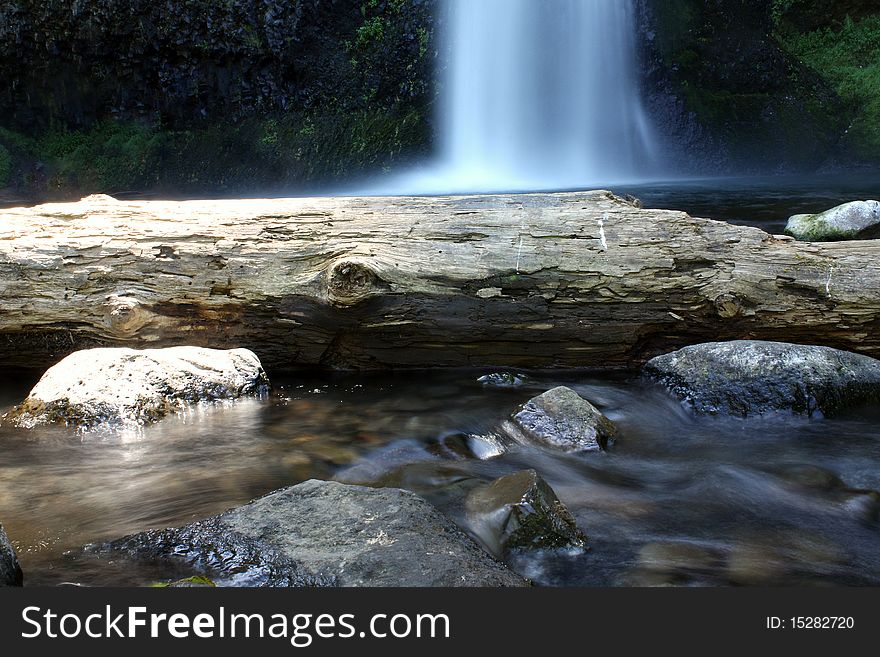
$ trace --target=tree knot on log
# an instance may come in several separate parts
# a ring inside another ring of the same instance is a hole
[[[329,272],[328,297],[331,303],[338,306],[353,306],[364,300],[380,289],[381,285],[381,280],[374,270],[364,262],[350,259],[346,259],[332,265]]]
[[[112,295],[104,302],[106,322],[115,334],[122,335],[134,335],[150,321],[154,315],[151,311],[143,307],[139,301],[131,297],[116,295]]]
[[[738,298],[732,294],[722,294],[714,300],[715,310],[719,317],[726,319],[730,319],[741,315],[745,312],[742,304]]]

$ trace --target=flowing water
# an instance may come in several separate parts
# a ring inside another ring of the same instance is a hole
[[[534,373],[525,385],[512,388],[485,387],[474,371],[435,371],[376,375],[322,373],[281,381],[271,397],[197,410],[134,433],[78,433],[57,427],[28,432],[0,425],[0,517],[19,552],[27,584],[144,584],[176,575],[166,570],[120,564],[78,553],[82,545],[151,528],[178,525],[216,513],[270,491],[314,477],[362,484],[403,486],[419,492],[475,535],[481,528],[463,511],[467,487],[525,468],[534,468],[550,482],[590,538],[591,551],[581,555],[538,554],[519,560],[515,567],[540,583],[552,585],[611,585],[672,583],[682,585],[766,584],[880,584],[880,532],[870,498],[848,489],[880,489],[880,417],[875,409],[834,420],[781,417],[747,420],[694,417],[662,390],[632,378],[578,372]],[[463,444],[480,445],[520,403],[556,384],[567,384],[601,407],[621,427],[621,438],[610,452],[567,455],[516,446],[499,457],[482,460],[467,454]],[[25,395],[35,374],[3,371],[0,404],[4,409]]]
[[[656,166],[655,139],[641,100],[636,62],[635,2],[624,0],[447,0],[446,28],[443,35],[445,58],[439,116],[439,156],[420,169],[373,188],[373,193],[427,193],[551,189],[602,184],[642,178]]]

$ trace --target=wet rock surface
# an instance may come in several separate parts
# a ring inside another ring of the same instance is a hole
[[[547,549],[584,550],[588,539],[578,527],[574,518],[547,482],[533,470],[526,470],[499,478],[487,486],[482,486],[472,491],[467,499],[466,505],[470,522],[476,534],[497,554],[505,554],[515,551]]]
[[[494,387],[509,388],[522,386],[533,382],[528,376],[520,373],[509,371],[502,371],[500,372],[495,372],[484,375],[478,378],[478,382],[488,387]]]
[[[0,524],[0,587],[9,586],[22,586],[23,576],[16,554],[6,534],[2,524]]]
[[[830,348],[758,341],[734,341],[695,345],[652,359],[643,370],[648,377],[662,383],[676,396],[689,404],[697,414],[727,414],[745,417],[779,411],[788,411],[809,416],[832,416],[861,405],[880,402],[880,361],[866,356]]]
[[[514,440],[521,443],[538,445],[567,452],[579,452],[604,450],[615,438],[617,431],[613,423],[588,401],[579,396],[575,391],[563,385],[552,389],[526,402],[504,427]]]
[[[77,351],[48,370],[32,390],[26,400],[7,414],[6,419],[23,428],[31,428],[40,424],[58,423],[88,428],[104,424],[127,426],[145,425],[197,402],[211,402],[261,394],[268,390],[268,379],[256,355],[247,349],[217,350],[195,347],[173,347],[143,350],[102,348]]]
[[[880,202],[873,200],[846,203],[821,213],[793,215],[788,221],[785,233],[803,241],[832,241],[858,239],[873,239],[880,238]]]
[[[274,493],[204,521],[178,528],[140,533],[94,548],[100,551],[120,554],[131,559],[185,561],[196,571],[205,573],[220,586],[522,586],[528,583],[494,559],[437,510],[415,494],[397,489],[379,489],[312,480]]]

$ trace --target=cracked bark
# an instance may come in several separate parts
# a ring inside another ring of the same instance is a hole
[[[119,202],[103,195],[72,203],[0,211],[0,364],[46,367],[73,350],[96,345],[150,347],[180,344],[252,348],[272,370],[319,366],[367,368],[473,366],[628,368],[660,353],[692,343],[718,339],[755,338],[827,345],[880,356],[880,241],[811,244],[672,211],[638,209],[605,191],[580,193],[426,198],[330,198],[167,202]]]

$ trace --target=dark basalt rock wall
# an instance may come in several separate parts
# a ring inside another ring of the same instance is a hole
[[[411,101],[424,95],[431,77],[431,61],[418,57],[426,36],[418,30],[432,27],[431,3],[421,0],[407,2],[405,10],[394,11],[391,1],[327,0],[60,0],[0,1],[0,100],[6,127],[33,129],[59,122],[72,127],[86,127],[105,117],[161,119],[167,127],[216,120],[233,121],[256,115],[333,103],[347,108],[363,104],[367,93],[379,104]]]
[[[434,0],[0,0],[0,190],[7,187],[35,198],[76,196],[86,193],[156,189],[178,193],[235,191],[241,187],[295,187],[350,178],[422,155],[431,145],[431,107],[435,93]]]
[[[779,3],[769,0],[642,0],[640,7],[647,95],[652,115],[666,134],[672,155],[678,154],[679,166],[696,171],[745,172],[817,169],[832,156],[848,123],[842,101],[827,82],[783,49],[774,34]]]

